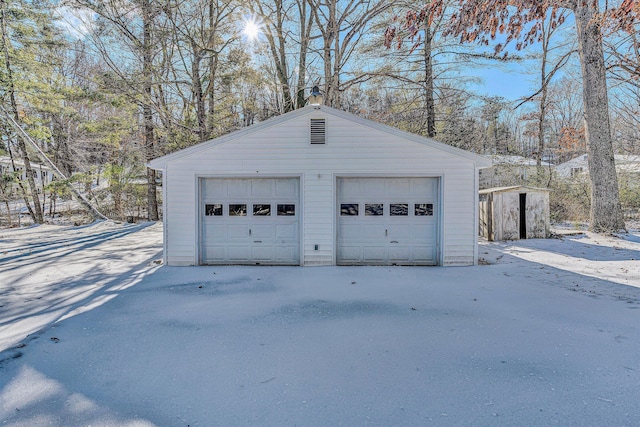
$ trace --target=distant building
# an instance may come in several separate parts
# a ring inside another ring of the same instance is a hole
[[[588,158],[588,154],[584,154],[561,164],[557,165],[555,169],[558,176],[568,178],[583,175],[587,176],[589,173]],[[616,169],[618,173],[631,173],[640,174],[640,155],[623,155],[617,154],[614,156],[615,160]]]
[[[27,181],[27,177],[23,160],[16,159],[12,162],[10,157],[6,156],[0,156],[0,176],[14,172],[19,172],[19,179],[23,181]],[[54,177],[52,169],[42,164],[38,163],[32,162],[31,167],[36,185],[40,192],[43,187],[47,185],[53,181]],[[9,192],[10,194],[14,194],[17,188],[17,185],[12,185]]]
[[[494,187],[509,186],[517,185],[525,183],[533,176],[537,173],[536,160],[516,155],[492,155],[488,157],[492,160],[493,166],[480,170],[479,181],[479,187],[482,189]],[[546,168],[553,167],[549,162],[543,161],[542,166]]]

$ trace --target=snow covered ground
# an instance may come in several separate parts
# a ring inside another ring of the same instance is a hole
[[[556,239],[480,244],[481,266],[456,268],[426,267],[170,267],[160,266],[162,229],[158,224],[124,225],[108,222],[82,227],[43,226],[0,231],[0,421],[3,426],[207,426],[256,425],[291,426],[385,425],[640,426],[640,233],[617,237],[581,235]]]

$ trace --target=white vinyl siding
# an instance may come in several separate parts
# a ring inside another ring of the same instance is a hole
[[[333,265],[336,261],[335,243],[336,229],[335,219],[336,183],[337,177],[432,177],[440,179],[441,191],[440,225],[441,265],[473,264],[476,244],[475,173],[475,160],[439,148],[407,139],[329,112],[325,114],[332,119],[326,130],[330,145],[309,145],[309,119],[318,118],[324,112],[312,109],[274,126],[267,126],[254,133],[246,132],[220,143],[194,150],[187,155],[171,159],[166,164],[167,195],[165,200],[167,233],[166,252],[166,263],[178,265],[198,263],[197,186],[198,178],[214,177],[274,177],[299,176],[301,193],[302,248],[301,263],[305,265]]]

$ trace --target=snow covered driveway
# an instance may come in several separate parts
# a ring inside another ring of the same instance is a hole
[[[114,426],[192,426],[271,425],[276,426],[399,425],[531,425],[640,426],[640,239],[636,234],[625,237],[578,236],[565,239],[483,244],[479,253],[488,265],[458,268],[420,267],[161,267],[152,262],[160,257],[161,226],[147,224],[132,226],[101,223],[82,228],[40,227],[0,232],[0,352],[0,421],[8,426],[71,425]]]
[[[64,227],[45,225],[21,229],[0,230],[0,352],[19,343],[28,335],[74,312],[92,307],[116,296],[118,291],[139,281],[138,274],[144,274],[149,270],[145,265],[152,257],[161,258],[162,235],[160,226],[150,223],[139,225],[121,225],[111,222],[99,222],[85,227]]]

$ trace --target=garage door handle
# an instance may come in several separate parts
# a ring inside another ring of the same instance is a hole
[[[252,232],[250,228],[249,230],[249,236],[253,235],[252,234]]]
[[[397,241],[391,241],[390,243],[394,244],[395,243],[396,244],[400,242]]]
[[[389,236],[388,235],[388,229],[385,229],[385,237]]]
[[[255,243],[262,243],[262,241],[257,240],[255,241],[253,242]]]

